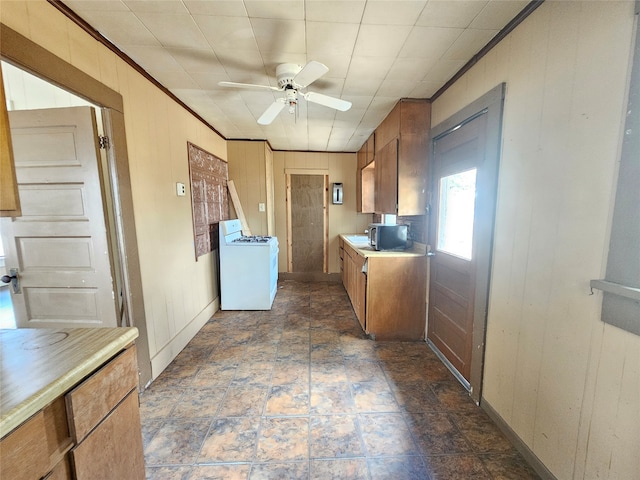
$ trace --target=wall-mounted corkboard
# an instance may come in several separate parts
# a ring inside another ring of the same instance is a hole
[[[227,162],[187,141],[189,162],[194,238],[196,259],[201,256],[218,248],[218,226],[220,221],[229,219],[229,207],[227,186],[228,174],[228,167]]]

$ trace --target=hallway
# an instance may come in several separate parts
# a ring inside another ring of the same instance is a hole
[[[538,479],[536,474],[424,343],[371,342],[363,334],[341,283],[305,283],[281,280],[272,311],[260,312],[218,311],[174,361],[140,397],[147,478],[155,480],[238,479],[475,479]]]

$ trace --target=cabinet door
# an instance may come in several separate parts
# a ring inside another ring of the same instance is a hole
[[[401,216],[420,215],[425,215],[426,211],[428,179],[428,149],[429,139],[426,134],[402,135],[399,145],[397,175],[397,214]]]
[[[76,480],[109,480],[116,479],[143,480],[145,476],[144,462],[137,391],[133,390],[106,418],[100,425],[87,436],[83,442],[73,449],[71,453],[75,469]]]
[[[394,140],[381,149],[376,156],[375,169],[376,182],[375,183],[375,212],[383,214],[395,214],[397,210],[398,188],[397,180],[398,170],[398,141]]]

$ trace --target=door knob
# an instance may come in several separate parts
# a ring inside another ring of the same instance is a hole
[[[9,271],[9,275],[3,275],[0,279],[3,283],[12,285],[14,295],[21,293],[19,280],[18,273],[18,268],[11,268]]]

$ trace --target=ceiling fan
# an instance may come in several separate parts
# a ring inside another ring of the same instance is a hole
[[[312,61],[303,66],[291,63],[280,64],[276,68],[277,86],[249,84],[223,81],[218,83],[220,86],[251,89],[263,89],[284,92],[285,96],[275,100],[259,118],[257,123],[268,126],[287,105],[291,114],[295,114],[299,96],[310,102],[343,111],[349,110],[352,106],[351,102],[314,92],[305,92],[301,91],[328,72],[328,67],[318,61]]]

